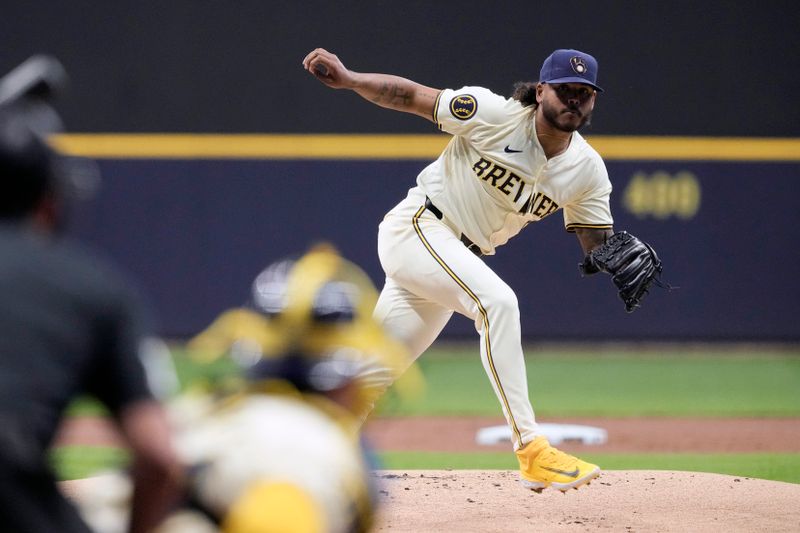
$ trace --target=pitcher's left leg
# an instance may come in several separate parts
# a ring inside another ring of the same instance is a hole
[[[538,429],[529,399],[526,371],[521,342],[521,329],[517,299],[510,287],[481,259],[468,250],[450,231],[434,223],[418,220],[415,225],[417,236],[428,255],[435,262],[427,276],[403,280],[409,289],[422,296],[473,319],[480,334],[480,349],[483,364],[512,432],[514,448],[518,449],[538,436]]]
[[[540,435],[528,397],[526,372],[521,343],[521,330],[517,297],[510,288],[478,258],[463,255],[464,248],[452,247],[449,242],[437,239],[435,232],[430,231],[427,240],[434,250],[438,243],[438,256],[448,274],[462,289],[461,305],[453,304],[456,310],[473,318],[481,337],[481,353],[483,364],[501,404],[512,433],[515,451],[520,465],[520,476],[523,486],[538,492],[550,486],[562,491],[588,484],[601,473],[599,467],[552,447],[544,436]]]
[[[534,439],[539,433],[533,409],[530,403],[525,361],[521,341],[521,327],[517,299],[513,291],[490,269],[491,274],[483,273],[480,282],[473,281],[470,286],[476,302],[477,313],[471,316],[480,335],[480,345],[482,362],[503,408],[512,433],[512,440],[515,451]],[[470,279],[468,273],[465,278]]]

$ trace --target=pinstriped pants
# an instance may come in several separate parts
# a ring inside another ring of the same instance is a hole
[[[478,257],[468,250],[453,229],[424,208],[424,196],[420,199],[413,193],[389,213],[379,227],[378,244],[379,257],[387,277],[375,310],[375,317],[389,333],[406,345],[413,360],[420,356],[436,339],[455,311],[473,320],[480,337],[480,351],[482,362],[511,430],[515,449],[529,442],[539,434],[528,395],[527,380],[521,341],[521,330],[517,298],[509,286]]]

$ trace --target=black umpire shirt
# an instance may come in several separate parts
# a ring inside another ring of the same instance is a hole
[[[76,395],[84,393],[95,396],[114,413],[132,402],[151,397],[139,353],[144,324],[135,295],[109,265],[83,249],[5,224],[0,224],[0,531],[86,531],[74,511],[58,493],[47,463],[47,450],[52,442],[64,409]]]

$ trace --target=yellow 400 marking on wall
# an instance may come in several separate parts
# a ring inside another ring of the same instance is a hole
[[[622,205],[631,213],[640,218],[652,217],[659,220],[667,219],[672,216],[682,219],[692,219],[698,211],[701,203],[701,188],[698,180],[693,173],[686,171],[678,172],[675,176],[663,171],[659,171],[649,175],[643,172],[636,172],[623,192]]]

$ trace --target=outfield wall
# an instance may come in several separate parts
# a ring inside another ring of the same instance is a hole
[[[142,282],[158,314],[163,334],[182,337],[198,331],[222,309],[243,303],[251,280],[265,265],[284,256],[299,253],[316,240],[331,241],[349,258],[362,265],[379,286],[383,280],[376,253],[376,231],[383,214],[404,196],[417,174],[447,141],[447,136],[258,136],[236,137],[180,136],[69,136],[59,139],[61,147],[73,153],[97,157],[105,180],[97,197],[74,219],[73,232],[103,248]],[[800,140],[633,138],[598,137],[590,140],[605,156],[615,190],[611,201],[617,229],[625,229],[653,243],[664,262],[666,281],[681,288],[671,292],[654,288],[643,308],[627,316],[607,275],[581,279],[576,267],[582,256],[575,236],[564,231],[560,212],[527,228],[487,262],[516,290],[520,301],[524,335],[531,340],[714,340],[799,341],[800,282],[799,277],[800,212],[796,206],[800,169]],[[457,316],[445,331],[451,338],[473,334],[473,324]]]

